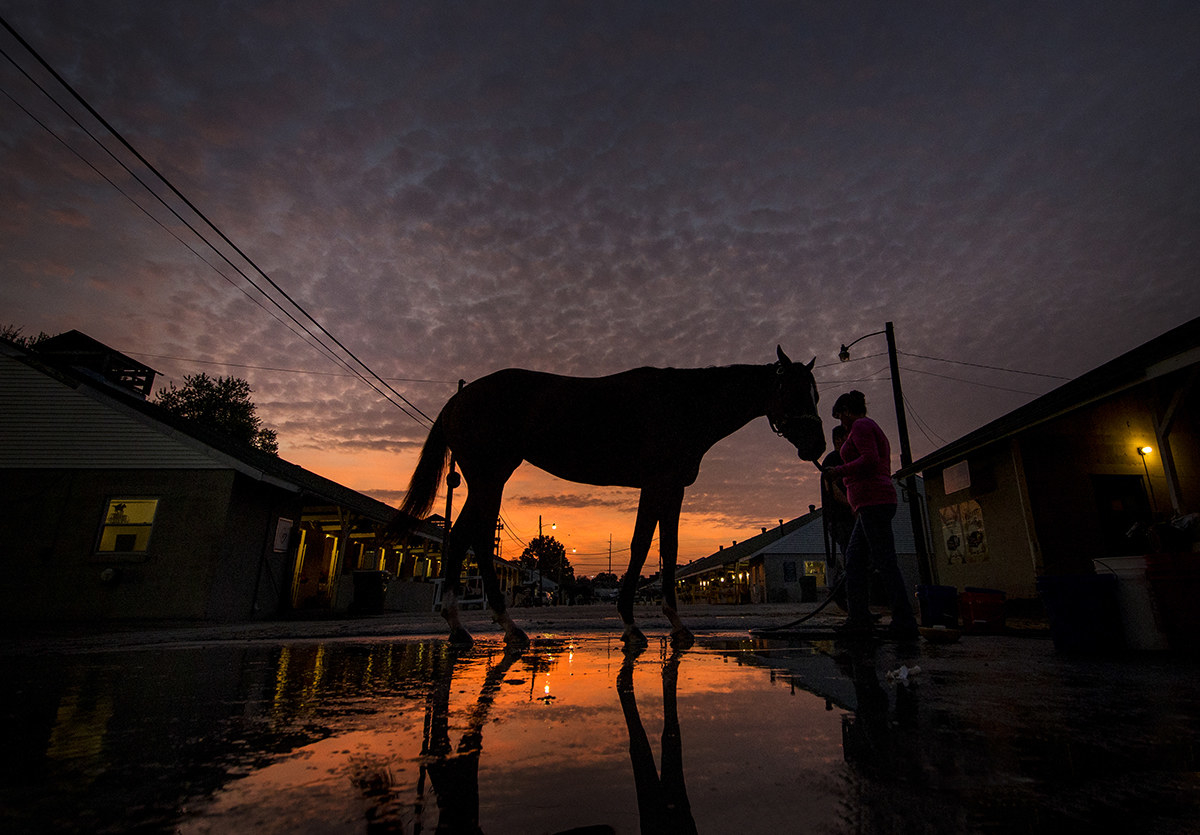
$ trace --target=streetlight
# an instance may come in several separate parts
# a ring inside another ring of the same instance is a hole
[[[885,335],[887,341],[891,381],[900,445],[900,457],[902,469],[912,464],[911,448],[903,400],[893,323],[889,321],[885,325],[885,329],[861,336],[849,343],[842,345],[838,355],[841,362],[850,361],[849,348],[864,339],[881,334]],[[919,505],[919,495],[917,491],[915,475],[910,473],[905,479],[905,485],[910,497],[910,511],[914,536],[919,562],[919,571],[923,584],[933,584],[934,578],[925,541],[923,513]]]

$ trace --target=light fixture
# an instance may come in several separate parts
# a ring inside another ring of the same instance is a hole
[[[846,362],[850,360],[850,354],[848,348],[845,344],[843,344],[838,355],[840,362]]]
[[[1146,460],[1146,456],[1153,452],[1153,448],[1149,445],[1137,447],[1137,452],[1142,459],[1144,472],[1146,477],[1146,483],[1149,489],[1152,511],[1156,504],[1156,499],[1152,480],[1151,480]]]

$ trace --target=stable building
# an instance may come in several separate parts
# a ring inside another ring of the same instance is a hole
[[[4,541],[5,582],[0,588],[0,619],[11,621],[77,621],[120,620],[235,621],[276,617],[295,612],[379,611],[388,608],[429,611],[433,606],[443,538],[441,528],[418,521],[407,545],[391,544],[381,535],[398,514],[394,508],[260,450],[249,448],[168,413],[147,400],[156,372],[74,330],[29,349],[0,340],[0,483],[5,511],[0,517],[0,540]]]
[[[1200,319],[1194,319],[1070,382],[917,461],[897,474],[922,473],[927,486],[936,582],[960,588],[975,586],[1001,590],[1011,598],[1036,598],[1039,577],[1093,574],[1098,560],[1165,552],[1189,555],[1188,559],[1200,563],[1194,522],[1200,488]]]

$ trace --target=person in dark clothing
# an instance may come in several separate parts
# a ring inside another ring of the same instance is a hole
[[[831,481],[821,478],[821,500],[827,562],[827,583],[830,588],[837,588],[845,576],[845,556],[854,522],[854,515],[846,495],[844,482],[840,479]],[[846,438],[846,429],[839,424],[832,431],[833,449],[819,465],[822,472],[843,463],[839,450]],[[845,588],[843,583],[834,596],[834,602],[844,611],[848,611]]]

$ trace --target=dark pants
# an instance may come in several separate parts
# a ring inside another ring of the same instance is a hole
[[[868,580],[872,563],[878,571],[887,594],[892,614],[892,622],[904,626],[915,625],[915,618],[904,579],[898,566],[891,523],[898,507],[894,504],[866,506],[859,508],[846,552],[846,573],[848,614],[851,621],[868,623],[871,617],[868,602]]]

